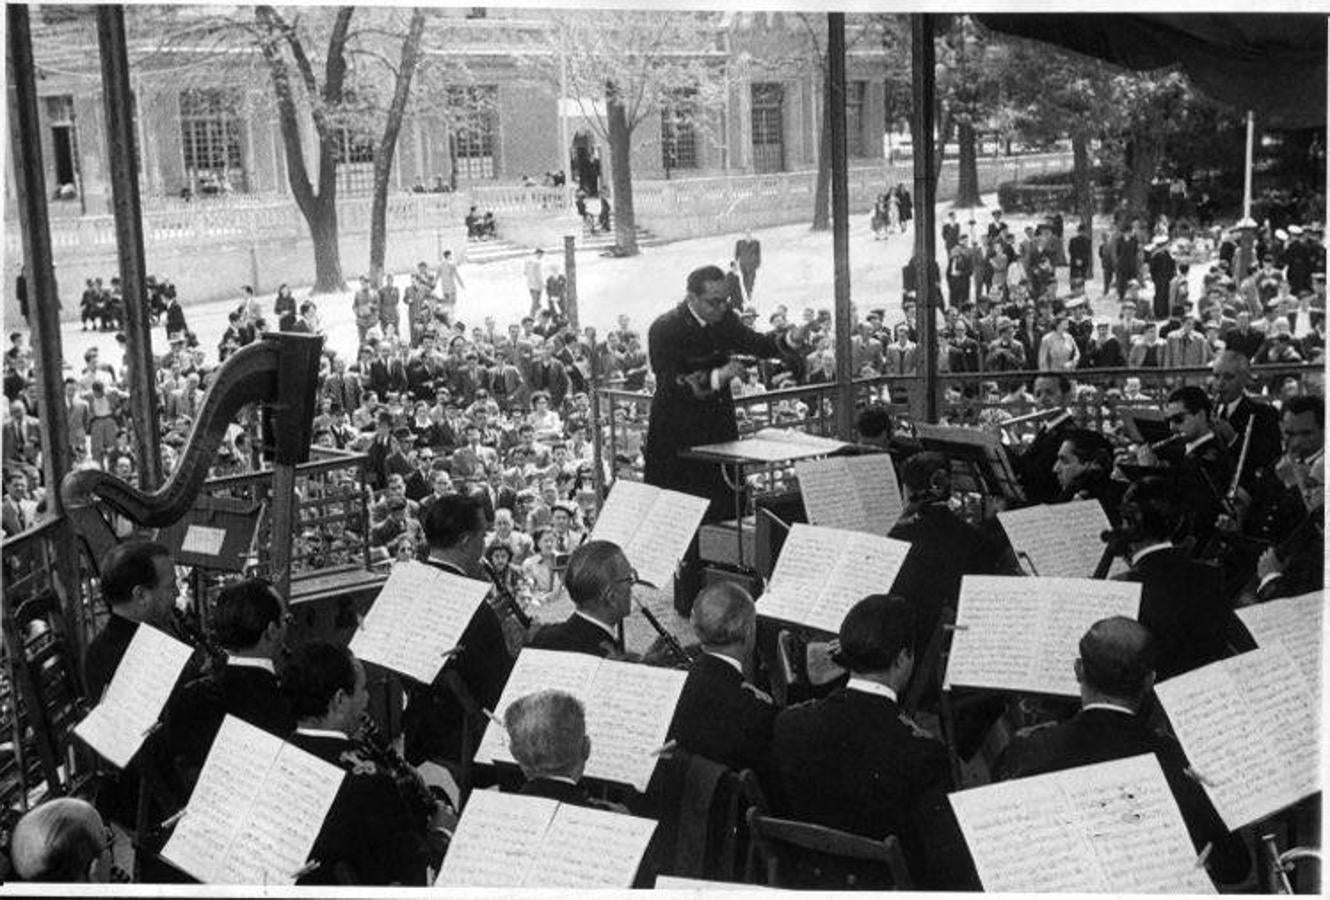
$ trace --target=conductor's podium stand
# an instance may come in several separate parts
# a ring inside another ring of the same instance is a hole
[[[757,560],[755,544],[757,524],[756,516],[745,516],[742,529],[734,519],[701,525],[698,534],[700,556],[704,562],[740,568],[741,560],[751,563]],[[742,558],[737,554],[742,541]]]

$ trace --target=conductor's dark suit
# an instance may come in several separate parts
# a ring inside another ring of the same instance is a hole
[[[736,770],[748,768],[759,770],[766,768],[770,750],[773,724],[777,711],[772,701],[745,683],[742,673],[727,661],[709,653],[704,653],[693,662],[681,693],[669,734],[687,752],[704,757]]]
[[[824,699],[788,708],[776,718],[772,753],[776,776],[776,814],[878,839],[894,834],[900,840],[911,873],[919,887],[973,887],[972,871],[946,798],[950,780],[943,744],[921,733],[902,717],[897,703],[884,696],[846,687]]]
[[[1231,613],[1221,589],[1221,579],[1218,567],[1194,561],[1183,549],[1170,546],[1147,553],[1132,565],[1131,571],[1116,576],[1116,580],[1142,583],[1139,622],[1148,629],[1157,642],[1158,655],[1157,674],[1160,681],[1228,657],[1225,635],[1230,625]]]
[[[1231,883],[1245,878],[1250,859],[1241,840],[1230,834],[1199,784],[1185,774],[1187,760],[1177,741],[1151,730],[1143,719],[1126,711],[1099,706],[1083,710],[1067,722],[1040,728],[1016,738],[997,763],[996,779],[1003,780],[1033,776],[1150,753],[1157,757],[1171,791],[1178,804],[1194,845],[1199,852],[1206,843],[1213,843],[1215,852],[1210,857],[1211,870],[1222,882]]]
[[[534,649],[583,653],[604,658],[620,648],[615,638],[594,623],[575,613],[563,622],[546,625],[537,631],[528,642],[528,646]]]

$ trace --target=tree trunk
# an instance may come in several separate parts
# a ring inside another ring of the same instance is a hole
[[[369,262],[371,283],[376,287],[380,286],[386,252],[386,216],[387,196],[394,157],[412,81],[419,58],[419,51],[425,23],[424,11],[418,7],[413,11],[407,35],[403,42],[392,101],[388,109],[383,133],[375,149],[373,176],[373,191],[370,230],[370,258]]]
[[[611,200],[618,255],[631,256],[638,254],[630,163],[631,145],[631,131],[628,125],[626,111],[614,91],[607,92],[606,110],[608,123],[608,136],[611,154],[613,192]]]
[[[976,138],[974,127],[971,121],[965,119],[960,122],[958,128],[959,169],[957,196],[953,206],[964,208],[976,207],[980,205],[980,195],[977,170],[977,161]]]
[[[824,64],[822,73],[824,85],[821,123],[818,156],[818,168],[815,188],[812,231],[825,231],[830,230],[831,129],[830,124],[830,112],[832,108],[831,82]]]
[[[1073,207],[1080,222],[1084,224],[1088,234],[1093,235],[1094,200],[1089,151],[1089,134],[1082,132],[1075,132],[1072,137],[1073,159]],[[1094,270],[1093,263],[1094,255],[1091,255],[1087,276],[1092,276]]]
[[[1131,140],[1128,151],[1129,164],[1126,176],[1125,195],[1132,213],[1144,219],[1148,211],[1150,186],[1157,169],[1162,152],[1162,143],[1150,136],[1137,133]]]
[[[306,217],[314,247],[315,277],[312,293],[316,294],[341,292],[345,287],[340,258],[339,229],[335,195],[327,198],[319,197],[312,209],[306,211]]]

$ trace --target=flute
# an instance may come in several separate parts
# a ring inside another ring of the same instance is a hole
[[[1056,416],[1067,412],[1066,408],[1057,407],[1037,411],[1005,420],[998,423],[999,427],[1005,428]]]
[[[1231,505],[1235,499],[1239,486],[1240,479],[1247,460],[1256,417],[1253,413],[1248,419],[1244,432],[1243,441],[1235,469],[1226,497],[1227,501]]]
[[[655,615],[643,604],[639,601],[637,605],[640,611],[651,626],[665,642],[667,647],[678,664],[685,667],[690,666],[692,661],[686,650],[673,634],[664,628]]]

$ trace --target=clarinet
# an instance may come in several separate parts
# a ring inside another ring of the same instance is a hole
[[[651,626],[664,641],[671,654],[680,668],[689,668],[692,663],[692,658],[674,635],[664,628],[655,615],[643,604],[639,603],[638,608]]]
[[[524,629],[530,629],[532,622],[531,618],[522,608],[520,603],[488,559],[482,558],[481,565],[493,584],[497,595],[502,604],[520,625]]]
[[[194,616],[178,607],[173,607],[174,623],[180,636],[196,650],[203,652],[213,668],[219,668],[225,664],[227,653],[206,631]]]
[[[385,769],[399,789],[412,813],[424,819],[431,819],[438,810],[440,800],[423,780],[417,771],[398,754],[384,737],[380,728],[368,713],[361,713],[359,737],[361,744],[376,764]]]

